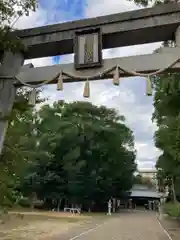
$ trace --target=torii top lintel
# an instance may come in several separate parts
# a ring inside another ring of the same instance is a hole
[[[73,44],[75,30],[80,30],[89,29],[93,27],[97,27],[101,28],[102,34],[102,47],[103,49],[140,44],[149,43],[168,40],[172,40],[177,27],[180,25],[180,3],[173,3],[169,4],[164,4],[151,8],[142,9],[134,11],[127,12],[92,18],[69,22],[21,30],[15,32],[22,40],[25,45],[29,47],[25,57],[27,59],[51,56],[74,53]]]

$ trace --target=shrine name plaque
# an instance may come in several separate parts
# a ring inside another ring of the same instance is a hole
[[[86,30],[79,32],[75,32],[74,53],[75,53],[74,58],[75,68],[77,69],[81,69],[97,67],[101,67],[102,63],[102,41],[101,32],[99,28],[94,29]]]

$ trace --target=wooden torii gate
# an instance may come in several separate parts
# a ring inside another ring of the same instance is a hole
[[[132,76],[137,75],[147,77],[147,95],[151,95],[151,82],[149,77],[166,71],[171,72],[180,72],[180,4],[178,3],[158,5],[152,8],[116,14],[64,23],[17,31],[13,33],[20,38],[22,42],[26,47],[27,51],[23,53],[15,53],[5,52],[2,59],[0,67],[0,154],[2,149],[8,122],[8,117],[11,112],[16,92],[16,88],[24,85],[34,88],[30,97],[31,103],[35,103],[35,87],[39,87],[44,84],[50,84],[57,83],[57,90],[63,90],[63,83],[83,81],[86,80],[84,94],[85,97],[89,97],[89,82],[92,80],[113,78],[113,83],[119,86],[119,76]],[[104,49],[148,43],[163,41],[174,40],[176,46],[172,47],[164,47],[152,54],[118,58],[106,59],[102,59],[102,50]],[[32,64],[23,66],[24,60],[28,59],[67,54],[74,53],[74,63],[53,65],[53,66],[40,67],[34,68]]]

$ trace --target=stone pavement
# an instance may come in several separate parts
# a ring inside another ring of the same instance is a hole
[[[121,213],[114,216],[110,216],[109,220],[106,219],[104,222],[100,221],[99,224],[95,224],[91,223],[88,227],[84,225],[84,229],[79,230],[69,235],[59,236],[58,240],[169,240],[168,236],[167,236],[158,222],[155,213],[149,212],[141,212],[135,211],[137,212],[133,212]]]

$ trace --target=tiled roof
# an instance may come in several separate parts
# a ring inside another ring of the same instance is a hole
[[[145,185],[140,185],[136,184],[138,185],[134,185],[130,191],[130,196],[133,197],[145,197],[154,198],[158,198],[162,197],[163,194],[159,192],[155,189],[150,189]]]
[[[132,190],[131,194],[129,195],[132,197],[142,197],[155,198],[159,198],[163,195],[161,193],[153,191],[138,190]]]

